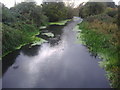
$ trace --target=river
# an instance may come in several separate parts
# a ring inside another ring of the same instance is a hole
[[[98,61],[100,61],[100,59],[99,58],[95,58],[91,56],[87,48],[83,45],[79,43],[77,43],[77,31],[75,30],[75,26],[82,21],[80,20],[82,19],[79,19],[68,22],[66,25],[59,26],[61,25],[52,25],[42,30],[41,31],[40,35],[37,35],[37,37],[40,37],[48,41],[40,45],[36,45],[31,47],[31,44],[26,45],[24,46],[20,49],[13,52],[9,54],[3,58],[3,76],[2,80],[3,84],[3,88],[106,88],[110,87],[107,79],[105,75],[105,71],[101,68],[99,66]],[[53,37],[42,34],[47,32],[51,32],[55,35]]]

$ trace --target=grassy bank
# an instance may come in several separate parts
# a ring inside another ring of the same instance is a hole
[[[72,18],[73,14],[73,9],[63,4],[65,3],[44,3],[41,5],[36,5],[36,3],[34,2],[21,2],[10,8],[7,8],[4,4],[0,3],[1,4],[2,16],[2,22],[1,22],[3,25],[0,25],[0,27],[2,26],[2,35],[3,33],[2,40],[2,56],[4,56],[10,52],[21,47],[22,46],[26,44],[34,42],[37,43],[34,41],[39,41],[39,43],[41,43],[40,41],[44,41],[39,38],[35,37],[35,35],[39,33],[39,29],[47,28],[45,27],[48,25],[54,25],[52,24],[60,25],[64,25],[69,21],[64,19]],[[55,21],[53,22],[48,22],[50,21]],[[59,21],[62,20],[64,21]]]
[[[106,70],[108,79],[109,79],[111,87],[118,88],[120,88],[120,72],[119,74],[120,69],[119,56],[118,58],[119,54],[119,53],[117,48],[115,38],[116,36],[113,34],[116,32],[114,32],[116,28],[117,28],[115,24],[113,24],[96,21],[90,23],[86,21],[85,21],[80,24],[79,23],[79,28],[81,31],[78,36],[80,41],[82,40],[82,43],[85,44],[94,55],[98,55],[102,60],[101,62],[100,60],[100,66],[104,68]],[[109,31],[110,30],[112,31]]]
[[[3,27],[2,31],[3,35],[1,36],[3,36],[2,45],[2,56],[4,56],[12,51],[16,49],[18,49],[22,46],[27,44],[30,43],[37,41],[40,41],[41,39],[34,36],[40,33],[38,32],[40,32],[38,28],[33,25],[25,24],[20,24],[19,29],[17,26],[17,30],[15,27],[13,28],[7,25],[3,24],[2,29]]]
[[[40,43],[44,41],[40,38],[36,37],[34,37],[40,33],[40,31],[38,27],[37,27],[33,24],[21,24],[21,22],[19,23],[14,24],[16,25],[12,25],[15,27],[13,27],[3,24],[2,28],[3,32],[2,30],[3,35],[2,52],[3,50],[2,55],[3,56],[4,56],[13,51],[14,50],[22,48],[20,47],[23,46],[30,43],[35,43],[31,45],[33,45],[37,43]],[[55,25],[53,24],[58,25],[64,25],[69,21],[72,19],[68,19],[66,20],[65,20],[57,22],[51,22],[47,24],[50,25]],[[42,26],[39,28],[43,29],[41,28],[45,28],[48,26]]]

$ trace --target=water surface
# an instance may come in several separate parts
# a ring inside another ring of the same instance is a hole
[[[5,57],[3,59],[3,88],[107,88],[109,87],[109,83],[105,76],[105,71],[101,68],[99,67],[98,63],[99,59],[91,56],[86,47],[81,44],[76,42],[77,38],[76,36],[77,32],[73,28],[82,20],[78,20],[72,21],[67,24],[68,25],[62,26],[52,25],[47,28],[42,30],[39,36],[38,34],[37,36],[42,38],[48,41],[47,43],[43,43],[42,45],[37,45],[30,48],[30,44],[23,47],[19,50],[17,50],[9,54]],[[47,32],[52,32],[54,35],[54,37],[49,37],[45,35],[42,34]]]

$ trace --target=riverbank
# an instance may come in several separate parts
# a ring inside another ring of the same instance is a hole
[[[39,34],[39,29],[33,25],[24,24],[26,25],[20,24],[22,25],[18,28],[20,29],[16,29],[3,24],[3,37],[2,50],[3,50],[2,54],[3,52],[2,56],[4,56],[13,51],[17,49],[22,48],[20,47],[29,43],[33,43],[35,41],[40,41],[41,39],[34,36],[38,34]]]
[[[17,49],[19,49],[23,46],[30,43],[34,43],[33,44],[38,42],[40,43],[44,42],[42,41],[44,40],[38,37],[35,36],[38,35],[39,35],[40,31],[40,29],[45,28],[49,25],[55,25],[53,24],[58,25],[64,25],[69,21],[72,19],[68,19],[66,20],[55,22],[50,22],[45,26],[41,26],[39,30],[39,28],[34,26],[35,25],[24,24],[26,25],[20,24],[18,25],[20,25],[19,28],[20,29],[16,29],[3,24],[3,38],[7,39],[3,41],[3,43],[2,47],[4,51],[3,52],[2,57],[6,56],[8,54],[13,51]],[[7,32],[4,32],[4,30],[7,30]]]
[[[114,43],[114,42],[110,41],[113,39],[113,33],[106,33],[108,32],[104,30],[111,29],[109,30],[114,31],[116,27],[113,23],[112,25],[111,23],[110,28],[108,22],[107,24],[102,24],[102,22],[99,26],[99,22],[94,22],[90,23],[86,21],[82,22],[82,23],[78,25],[80,30],[78,36],[80,42],[89,48],[90,52],[92,52],[93,56],[97,56],[103,60],[99,62],[101,67],[102,67],[106,70],[107,74],[107,78],[109,79],[111,87],[116,88],[120,88],[120,76],[119,78],[120,72],[119,74],[120,66],[118,56],[119,56],[119,52],[117,52],[117,48]],[[97,28],[102,27],[99,29]],[[102,29],[105,28],[107,29]],[[108,24],[108,27],[107,25]]]

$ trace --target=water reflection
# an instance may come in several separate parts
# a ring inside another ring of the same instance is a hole
[[[20,53],[21,53],[30,57],[37,55],[38,55],[39,47],[40,49],[41,45],[36,45],[31,47],[31,44],[28,44],[24,46],[19,50],[17,50],[13,52],[2,58],[3,62],[2,63],[2,73],[4,74],[9,67],[15,62],[16,56],[17,58]],[[48,26],[47,28],[41,30],[41,33],[38,35],[37,36],[48,41],[49,42],[51,46],[53,46],[59,43],[56,42],[59,42],[61,34],[62,34],[62,27],[63,29],[64,25],[50,25],[52,26]],[[48,37],[47,35],[43,35],[41,34],[46,32],[52,32],[54,35],[54,37]],[[16,69],[19,67],[17,66],[12,67],[15,69]]]
[[[47,44],[42,45],[40,50],[40,47],[39,50],[38,55],[31,57],[28,56],[23,54],[22,51],[20,54],[16,59],[15,63],[10,67],[5,75],[4,74],[3,81],[3,88],[5,84],[5,87],[23,87],[25,86],[30,87],[34,87],[34,85],[36,85],[38,78],[42,77],[40,78],[43,80],[42,78],[44,75],[41,75],[48,72],[44,72],[47,68],[47,71],[49,71],[49,63],[51,64],[53,63],[54,65],[57,61],[54,60],[57,59],[61,59],[58,57],[61,57],[61,54],[63,50],[62,49],[60,45],[60,47],[58,46],[54,47],[50,47],[50,44],[46,43]],[[14,69],[15,67],[20,67],[18,68],[17,69],[17,70]],[[57,53],[58,51],[59,53],[59,54]],[[47,64],[48,66],[45,65]],[[19,83],[20,82],[22,83]]]
[[[73,31],[73,29],[78,22],[74,21],[72,21],[66,26],[61,30],[63,30],[63,34],[61,36],[61,40],[58,41],[58,44],[54,45],[51,46],[51,43],[45,43],[43,44],[35,50],[35,54],[37,51],[37,54],[29,56],[29,52],[27,55],[23,50],[20,51],[18,56],[16,58],[14,64],[13,63],[11,67],[9,67],[3,78],[3,87],[6,88],[102,88],[109,87],[108,82],[104,75],[106,75],[105,74],[104,70],[99,67],[98,64],[98,63],[95,58],[91,57],[87,49],[83,45],[75,43],[76,39],[76,33],[78,32]],[[30,49],[29,51],[28,47],[25,51],[33,52],[31,51],[34,49]]]

